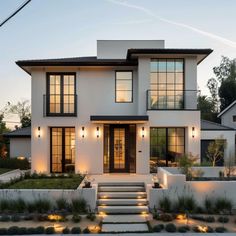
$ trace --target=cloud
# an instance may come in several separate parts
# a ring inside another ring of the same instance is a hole
[[[181,23],[164,18],[159,16],[155,14],[150,10],[144,7],[128,3],[126,1],[112,0],[106,0],[109,2],[114,3],[112,4],[122,5],[122,6],[138,10],[143,12],[149,16],[154,18],[160,21],[174,25],[187,29],[193,31],[197,33],[213,39],[218,41],[226,45],[231,47],[236,48],[236,42],[232,41],[228,39],[217,35],[210,32],[204,31],[193,26]]]

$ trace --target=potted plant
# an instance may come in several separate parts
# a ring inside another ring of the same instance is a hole
[[[157,175],[153,175],[152,179],[153,183],[153,188],[161,188],[160,183],[159,185],[159,181]]]
[[[83,188],[91,188],[92,187],[91,182],[95,180],[94,179],[90,179],[92,178],[88,175],[86,175],[84,179],[84,184]]]

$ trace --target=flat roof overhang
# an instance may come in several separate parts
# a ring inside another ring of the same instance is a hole
[[[141,124],[146,123],[149,119],[149,117],[145,115],[143,116],[121,116],[117,115],[113,116],[106,116],[103,115],[99,116],[90,116],[90,120],[92,123],[101,124],[136,124]]]

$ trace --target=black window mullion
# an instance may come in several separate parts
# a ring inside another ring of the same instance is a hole
[[[62,74],[60,77],[60,94],[61,92],[60,97],[60,114],[64,114],[64,77]]]
[[[62,128],[62,164],[61,162],[62,168],[62,173],[65,173],[65,128]]]

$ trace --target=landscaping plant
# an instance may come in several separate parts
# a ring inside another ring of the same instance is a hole
[[[170,196],[166,196],[166,195],[162,197],[159,201],[159,208],[164,212],[170,212],[172,208],[172,203],[169,197]]]
[[[164,229],[164,225],[162,224],[159,224],[155,225],[152,229],[153,232],[160,232]]]
[[[72,199],[72,212],[77,213],[86,213],[87,211],[87,204],[85,199],[81,198],[76,198],[78,199]]]
[[[81,228],[79,227],[73,227],[71,230],[71,234],[80,234],[81,232]]]
[[[176,228],[175,224],[171,223],[167,224],[166,223],[165,230],[168,232],[173,233],[177,231],[177,226]]]

